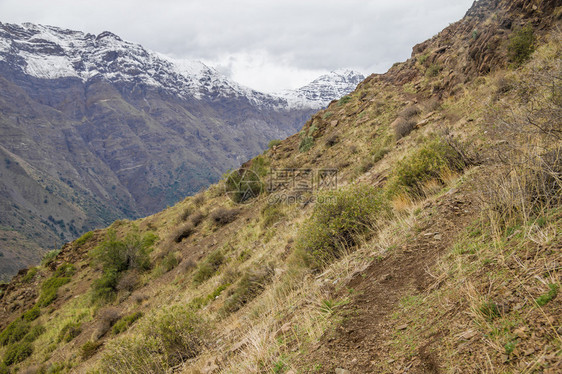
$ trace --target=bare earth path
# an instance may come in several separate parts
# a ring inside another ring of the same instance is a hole
[[[404,296],[423,293],[432,282],[432,278],[427,271],[454,241],[460,232],[474,219],[476,210],[475,205],[468,193],[452,190],[433,204],[432,213],[422,221],[422,229],[402,247],[381,261],[375,261],[363,272],[350,281],[346,288],[354,290],[355,298],[339,312],[346,317],[341,325],[337,327],[335,332],[326,333],[303,365],[303,369],[310,369],[313,363],[317,365],[315,372],[334,373],[336,368],[341,368],[353,373],[377,373],[376,362],[382,360],[389,361],[388,347],[396,330],[408,327],[395,325],[401,322],[389,318],[399,307],[399,302]],[[395,373],[440,373],[437,358],[428,353],[430,344],[439,344],[439,337],[434,335],[414,357],[403,361],[389,362]]]

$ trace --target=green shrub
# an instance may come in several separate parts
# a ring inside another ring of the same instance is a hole
[[[209,279],[213,276],[224,262],[225,258],[220,250],[217,250],[208,255],[208,256],[199,266],[193,277],[193,281],[196,285],[200,284]]]
[[[41,293],[37,305],[43,307],[50,305],[57,297],[57,293],[59,288],[66,284],[70,282],[71,279],[68,277],[58,277],[54,276],[44,281],[41,287]]]
[[[519,66],[529,59],[534,50],[534,32],[532,26],[528,25],[515,31],[514,31],[510,37],[508,45],[508,53],[509,59],[515,66]]]
[[[266,285],[270,282],[273,275],[273,269],[267,265],[257,270],[248,271],[243,275],[237,284],[232,294],[225,302],[220,311],[223,315],[235,312],[257,296],[264,290]]]
[[[82,345],[80,349],[81,357],[84,361],[90,358],[96,354],[100,347],[101,347],[102,343],[97,341],[96,342],[92,341],[89,341]]]
[[[152,246],[159,239],[154,233],[148,232],[141,236],[137,229],[133,229],[130,233],[127,234],[123,240],[118,240],[115,231],[109,230],[104,241],[91,252],[94,261],[102,266],[104,270],[109,269],[114,269],[119,272],[129,269],[135,269],[146,270],[150,268],[150,260],[149,255],[152,250]]]
[[[303,136],[299,145],[299,152],[303,153],[306,152],[311,149],[314,144],[314,138],[311,136],[306,135],[308,136]]]
[[[10,374],[10,369],[2,362],[0,362],[0,374]]]
[[[46,332],[46,328],[44,326],[40,325],[36,325],[31,328],[31,329],[25,336],[23,340],[26,341],[30,342],[30,343],[35,341],[41,335]]]
[[[93,237],[93,233],[94,232],[90,231],[88,232],[87,232],[73,242],[76,247],[80,247],[82,246]]]
[[[60,249],[56,249],[54,250],[48,251],[43,257],[42,261],[41,262],[42,265],[45,266],[49,265],[58,255],[60,253]]]
[[[416,150],[398,162],[392,173],[387,189],[391,195],[406,192],[414,195],[423,196],[423,185],[430,180],[437,180],[443,183],[443,175],[451,171],[460,171],[466,166],[462,157],[457,150],[442,140],[437,139]]]
[[[548,287],[549,287],[549,291],[538,298],[536,299],[536,303],[541,307],[545,305],[555,298],[556,297],[558,293],[559,287],[557,284],[549,284]]]
[[[346,104],[352,100],[352,97],[348,95],[346,95],[344,96],[338,100],[338,105],[341,106]]]
[[[25,336],[29,332],[31,328],[30,324],[20,319],[17,319],[9,324],[0,334],[0,346],[4,346],[16,343],[22,340]]]
[[[22,317],[24,321],[29,322],[31,322],[37,319],[40,315],[41,314],[40,309],[38,305],[35,305],[35,306],[24,313]]]
[[[93,281],[92,286],[93,293],[92,294],[92,302],[98,302],[105,303],[110,302],[114,300],[116,296],[117,287],[119,279],[119,273],[114,269],[108,269],[103,272],[102,277]]]
[[[429,77],[434,77],[438,76],[440,71],[441,71],[441,68],[439,64],[432,64],[427,68],[426,72],[426,76]]]
[[[275,139],[273,140],[271,140],[268,144],[268,149],[270,149],[276,146],[281,144],[282,142],[281,140]]]
[[[389,207],[387,202],[380,190],[364,185],[357,185],[334,191],[329,191],[319,195],[312,216],[303,225],[298,233],[296,241],[296,249],[302,251],[310,256],[310,265],[314,268],[319,269],[341,256],[344,251],[358,244],[360,239],[374,230],[377,222],[389,213]]]
[[[3,363],[8,366],[22,362],[30,356],[31,356],[33,352],[33,348],[30,342],[22,341],[23,342],[16,343],[9,346],[4,354]]]
[[[54,277],[71,277],[74,275],[75,271],[75,266],[72,264],[68,263],[64,263],[60,265],[59,265],[54,274],[53,273]]]
[[[108,344],[101,360],[101,372],[127,373],[159,373],[164,374],[170,372],[172,367],[197,356],[201,350],[206,332],[205,325],[200,317],[193,311],[180,306],[174,306],[163,310],[147,319],[140,328],[139,334],[127,335],[112,341]]]
[[[103,272],[102,277],[92,283],[93,293],[92,301],[111,302],[115,297],[119,280],[122,272],[131,269],[142,271],[150,269],[151,265],[149,255],[153,248],[151,247],[159,239],[154,233],[148,232],[141,236],[135,227],[131,232],[127,234],[123,240],[119,240],[116,235],[115,231],[109,230],[103,242],[91,251],[91,256],[95,263],[102,266]]]
[[[127,330],[132,324],[143,316],[143,312],[135,312],[122,318],[114,324],[112,330],[113,334],[117,335]]]
[[[70,322],[63,326],[63,327],[59,333],[57,341],[60,342],[70,342],[82,332],[81,323],[77,322]]]
[[[35,277],[38,271],[39,270],[35,267],[31,267],[27,272],[26,275],[22,278],[22,282],[26,283],[30,283]]]

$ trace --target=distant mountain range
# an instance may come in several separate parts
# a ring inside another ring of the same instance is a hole
[[[56,247],[90,229],[105,225],[119,218],[134,218],[156,212],[216,181],[223,173],[264,150],[270,140],[284,138],[300,130],[306,119],[318,109],[353,90],[364,77],[352,71],[336,71],[321,77],[302,88],[277,94],[265,94],[236,83],[201,62],[175,60],[126,41],[107,31],[98,35],[27,23],[20,25],[0,23],[0,257],[0,274],[13,274],[18,268],[37,261],[45,249]]]

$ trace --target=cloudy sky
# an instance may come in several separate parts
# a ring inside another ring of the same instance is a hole
[[[322,73],[341,68],[352,68],[365,74],[385,72],[394,62],[406,60],[410,55],[412,46],[432,36],[448,25],[460,19],[474,0],[222,0],[95,0],[0,0],[0,22],[9,23],[31,22],[74,29],[97,34],[107,29],[129,41],[140,43],[146,48],[178,58],[194,59],[204,61],[242,84],[265,91],[271,91],[302,86]]]

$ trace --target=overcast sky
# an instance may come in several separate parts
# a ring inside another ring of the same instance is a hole
[[[302,86],[321,74],[335,69],[352,68],[365,74],[385,72],[394,62],[407,60],[414,45],[434,35],[449,24],[460,20],[474,0],[235,0],[117,0],[0,0],[0,22],[9,23],[31,22],[68,28],[97,34],[107,29],[127,40],[138,43],[149,49],[178,58],[196,59],[211,65],[240,83],[266,92]]]

